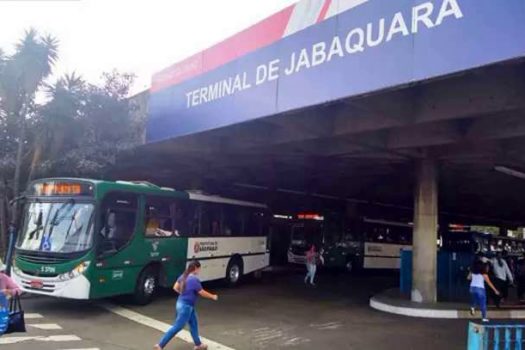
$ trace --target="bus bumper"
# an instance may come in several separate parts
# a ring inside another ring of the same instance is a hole
[[[12,277],[19,286],[21,287],[22,291],[32,294],[42,295],[73,299],[84,300],[89,299],[90,287],[90,281],[83,275],[81,275],[72,279],[64,281],[59,280],[56,278],[44,278],[27,275],[22,272],[13,270],[12,271]]]
[[[304,255],[296,255],[289,251],[288,254],[288,262],[292,264],[306,264],[306,259]]]

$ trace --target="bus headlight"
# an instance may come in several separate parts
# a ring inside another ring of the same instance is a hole
[[[90,263],[89,261],[84,261],[86,262],[83,262],[77,266],[71,271],[62,274],[57,277],[61,281],[66,281],[77,277],[83,274],[87,269],[89,267]]]

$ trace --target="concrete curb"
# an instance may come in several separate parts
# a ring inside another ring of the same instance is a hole
[[[459,319],[459,314],[458,310],[443,310],[439,309],[417,308],[413,308],[393,305],[378,300],[374,297],[371,297],[369,306],[377,310],[389,313],[411,317],[428,318],[455,319]]]
[[[429,308],[430,307],[413,307],[402,305],[394,300],[383,298],[380,296],[375,296],[370,299],[369,303],[370,307],[379,311],[385,312],[393,314],[411,317],[424,318],[449,319],[480,319],[479,310],[474,317],[470,315],[469,310],[459,309]],[[525,319],[525,310],[489,310],[488,315],[489,319]]]

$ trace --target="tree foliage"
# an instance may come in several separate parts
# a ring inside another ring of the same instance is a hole
[[[133,75],[114,72],[103,74],[103,86],[97,86],[87,83],[75,74],[64,77],[48,88],[50,102],[43,106],[37,126],[38,132],[35,155],[39,156],[32,161],[33,173],[39,177],[59,174],[63,176],[82,176],[99,177],[104,176],[105,169],[114,164],[119,151],[130,147],[138,142],[136,135],[136,126],[130,117],[131,109],[127,99],[129,87],[133,81]]]
[[[40,177],[65,176],[92,177],[103,177],[109,166],[114,164],[119,151],[130,147],[140,142],[139,123],[131,118],[132,108],[127,99],[135,75],[113,71],[102,75],[102,84],[97,85],[89,83],[75,73],[66,75],[51,83],[47,82],[52,74],[54,65],[58,58],[58,40],[49,36],[41,36],[34,30],[29,30],[15,48],[13,53],[9,55],[0,49],[0,205],[0,238],[5,237],[6,215],[2,209],[7,207],[6,202],[16,194],[18,188],[24,188],[28,180]]]

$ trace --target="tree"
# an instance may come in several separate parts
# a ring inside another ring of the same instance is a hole
[[[34,29],[30,29],[25,34],[24,38],[16,45],[14,53],[10,56],[2,55],[0,66],[0,114],[4,120],[8,147],[12,147],[16,144],[16,155],[14,160],[13,193],[16,197],[20,191],[21,172],[24,159],[24,147],[27,141],[26,137],[28,124],[35,112],[35,95],[43,85],[46,78],[51,74],[53,66],[57,58],[58,44],[57,40],[50,36],[43,37],[38,35]],[[16,205],[12,216],[16,217]],[[13,162],[12,158],[6,161]]]
[[[39,159],[34,159],[33,164],[38,164],[38,168],[32,171],[38,176],[48,176],[53,173],[62,176],[73,176],[104,177],[106,169],[115,163],[118,152],[136,145],[140,140],[130,117],[131,107],[127,99],[129,88],[134,81],[133,74],[113,72],[103,74],[103,86],[96,86],[85,82],[77,76],[71,75],[59,80],[47,90],[51,101],[41,108],[38,124],[39,135],[35,155]]]
[[[0,252],[5,245],[5,238],[8,219],[8,201],[18,194],[28,180],[38,177],[65,176],[92,177],[100,178],[105,176],[106,169],[115,163],[118,152],[141,142],[131,116],[132,109],[127,99],[130,87],[134,79],[134,75],[115,71],[103,74],[103,83],[99,86],[88,83],[76,74],[70,74],[60,78],[51,84],[46,84],[57,58],[57,39],[39,36],[35,30],[29,30],[17,45],[12,56],[0,51]],[[37,104],[35,100],[37,95],[47,97],[44,102]],[[13,212],[15,219],[17,213]]]

